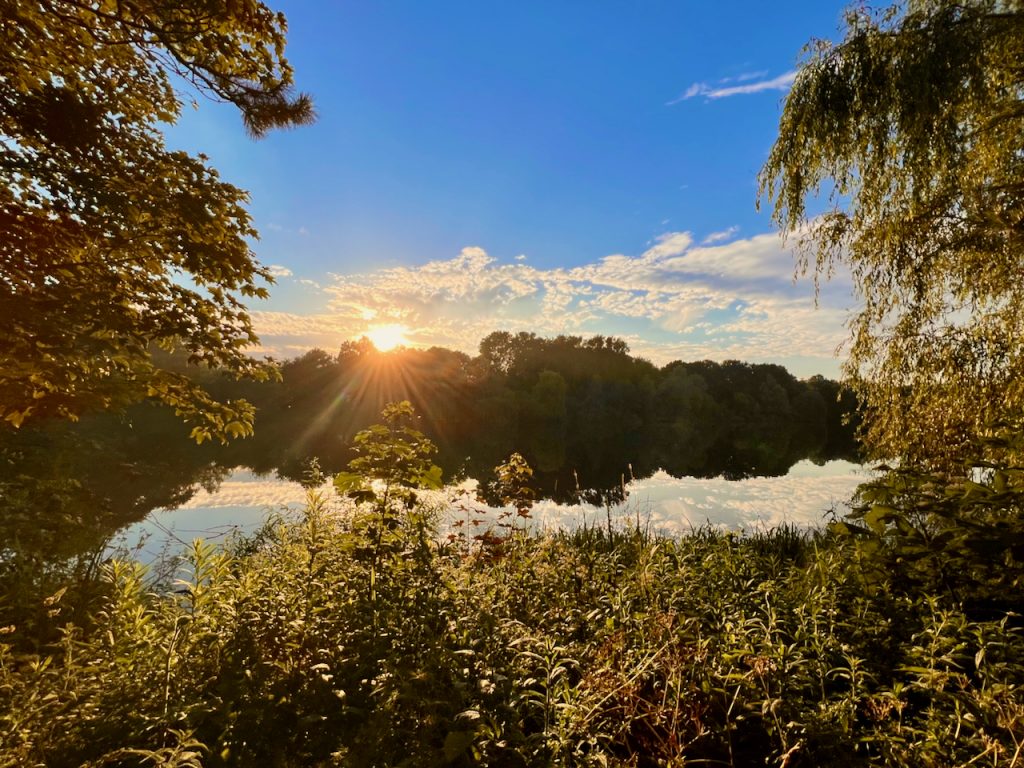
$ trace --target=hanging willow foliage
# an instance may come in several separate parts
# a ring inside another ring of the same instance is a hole
[[[956,460],[996,422],[1017,421],[1024,413],[1024,234],[1024,1],[1008,0],[909,0],[879,14],[862,8],[847,12],[845,38],[839,43],[812,42],[785,104],[778,138],[760,175],[760,200],[769,204],[781,229],[799,234],[800,267],[826,279],[836,268],[849,268],[861,306],[850,322],[849,358],[844,372],[866,400],[869,411],[865,439],[874,454],[940,465]]]

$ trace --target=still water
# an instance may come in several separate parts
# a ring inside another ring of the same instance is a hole
[[[836,459],[819,465],[805,459],[794,464],[786,475],[779,477],[754,477],[743,479],[673,477],[661,470],[644,479],[626,483],[626,500],[607,508],[586,504],[566,504],[544,499],[535,503],[530,525],[538,530],[591,524],[640,524],[654,531],[679,535],[706,524],[734,530],[748,530],[780,525],[817,526],[827,522],[833,512],[842,516],[856,487],[870,476],[861,464]],[[200,490],[179,508],[154,510],[145,519],[127,528],[117,542],[145,563],[173,553],[197,537],[218,542],[235,532],[253,532],[269,515],[285,510],[298,511],[303,505],[306,492],[300,484],[239,469],[231,473],[214,492]],[[432,496],[442,511],[442,525],[471,516],[493,521],[500,510],[471,501],[474,480]],[[345,505],[328,485],[321,490],[341,509]]]

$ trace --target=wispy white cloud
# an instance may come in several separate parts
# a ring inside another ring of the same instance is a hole
[[[664,257],[679,255],[687,250],[692,243],[692,234],[688,232],[671,232],[660,235],[656,238],[657,244],[646,251],[640,260],[650,263]]]
[[[729,85],[730,79],[720,80],[713,84],[709,84],[705,82],[697,82],[688,87],[682,94],[666,103],[668,107],[699,96],[713,100],[739,95],[752,94],[770,90],[785,91],[791,86],[797,75],[797,71],[789,71],[774,78],[749,81],[752,77],[763,76],[763,73],[748,73],[747,82],[743,81],[744,76],[735,79],[742,84]]]
[[[284,266],[278,265],[268,265],[267,270],[271,276],[276,278],[289,277],[293,275],[292,270]]]
[[[282,224],[281,223],[272,221],[264,225],[260,225],[260,228],[268,230],[272,232],[291,235],[292,234],[297,234],[301,236],[306,236],[309,234],[309,230],[304,226],[300,226],[296,229]]]
[[[706,236],[702,242],[702,245],[710,245],[728,240],[734,236],[739,230],[739,226],[732,226],[725,230],[712,233]]]
[[[811,360],[816,371],[833,372],[835,348],[844,337],[845,308],[850,302],[849,280],[841,276],[827,285],[818,310],[810,281],[793,282],[794,258],[774,233],[726,242],[720,232],[696,246],[689,232],[666,232],[638,255],[614,254],[571,268],[541,269],[520,261],[502,263],[479,247],[466,247],[456,257],[356,274],[330,276],[321,289],[328,299],[325,310],[315,314],[257,311],[251,313],[267,353],[283,357],[314,346],[333,350],[345,339],[356,338],[375,324],[400,323],[411,329],[407,336],[413,345],[442,345],[474,353],[480,339],[495,329],[534,331],[540,334],[609,334],[624,337],[635,351],[660,364],[676,359]]]
[[[759,71],[745,72],[740,74],[732,78],[726,78],[723,82],[733,81],[738,82],[746,82],[751,80],[755,80],[763,78],[768,74],[768,70],[757,70]]]

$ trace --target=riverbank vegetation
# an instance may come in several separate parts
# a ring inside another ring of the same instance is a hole
[[[831,765],[1014,765],[1024,749],[1023,626],[1007,591],[1020,582],[1021,569],[1009,552],[987,565],[975,554],[971,579],[921,581],[946,554],[971,555],[944,540],[916,541],[881,524],[901,512],[938,512],[908,485],[901,499],[862,495],[864,526],[838,521],[828,532],[781,528],[745,536],[706,528],[679,539],[661,536],[632,521],[527,536],[515,523],[531,511],[530,468],[516,455],[499,468],[491,487],[509,505],[508,523],[488,531],[441,535],[437,527],[445,511],[422,502],[418,489],[439,484],[433,445],[410,423],[411,407],[402,403],[386,410],[383,423],[358,435],[359,458],[335,480],[337,496],[311,490],[302,515],[272,518],[258,533],[221,550],[197,541],[174,583],[155,584],[137,562],[108,561],[95,577],[38,597],[39,610],[26,626],[9,626],[0,649],[0,765],[526,766]],[[1019,479],[991,476],[973,488],[1019,499]]]
[[[197,542],[174,589],[156,590],[137,563],[108,562],[86,623],[64,623],[50,645],[27,653],[10,634],[0,649],[0,765],[163,765],[492,765],[662,766],[691,764],[819,766],[1015,765],[1024,744],[1024,711],[1019,692],[1024,680],[1024,640],[1017,615],[974,617],[948,595],[908,593],[875,573],[849,539],[782,529],[741,537],[708,529],[674,540],[635,527],[591,528],[531,537],[516,533],[484,549],[422,536],[434,517],[420,508],[381,530],[375,511],[332,515],[329,501],[314,496],[300,520],[270,522],[257,536],[224,553]],[[48,596],[49,623],[61,625],[66,597]]]

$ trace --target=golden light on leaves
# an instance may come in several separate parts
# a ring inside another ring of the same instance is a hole
[[[406,335],[410,332],[406,326],[398,324],[389,324],[387,325],[376,326],[367,330],[365,334],[379,351],[386,352],[400,346],[408,345],[409,342]]]

